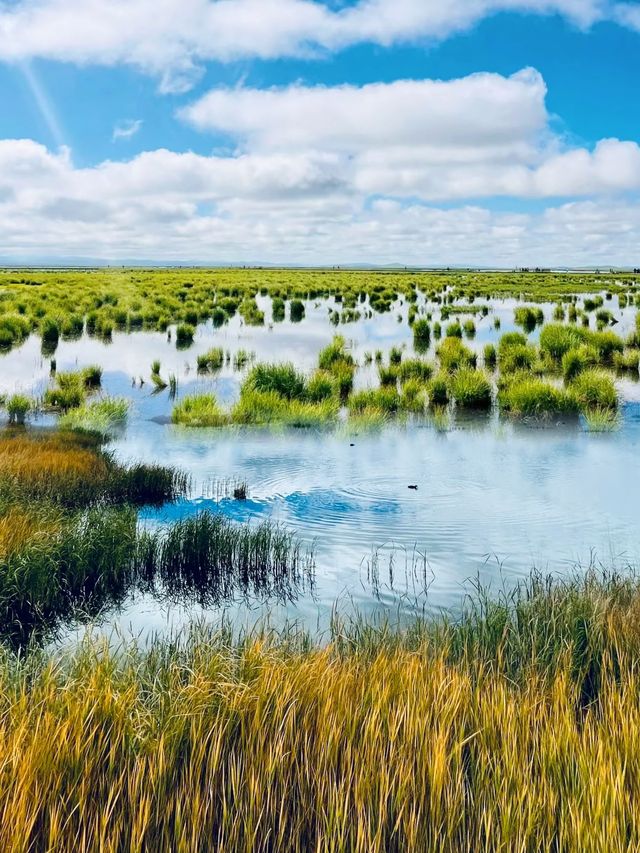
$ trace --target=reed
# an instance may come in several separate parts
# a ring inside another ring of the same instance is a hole
[[[303,582],[312,578],[313,556],[311,551],[304,550],[288,529],[267,522],[254,526],[234,524],[221,515],[204,512],[174,523],[158,533],[141,535],[136,560],[144,578],[171,595],[194,597],[202,604],[214,605],[231,599],[236,595],[275,595],[280,599],[292,598]]]
[[[279,851],[337,850],[358,853],[536,850],[632,850],[640,846],[640,820],[636,806],[640,793],[639,591],[637,578],[591,575],[559,582],[536,577],[512,594],[492,598],[478,590],[459,619],[416,620],[401,631],[389,624],[335,619],[330,643],[322,648],[300,631],[254,634],[236,643],[228,633],[195,628],[183,637],[144,648],[133,642],[114,650],[93,639],[60,659],[46,654],[0,658],[0,706],[2,711],[0,845],[10,853],[26,850],[190,850]]]

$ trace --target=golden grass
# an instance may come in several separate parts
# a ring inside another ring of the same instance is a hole
[[[50,512],[44,518],[41,513],[12,506],[0,517],[0,560],[28,545],[38,541],[46,540],[59,531],[61,524],[61,519],[56,517]]]
[[[638,608],[637,601],[607,608],[601,624],[612,650],[604,655],[597,700],[584,707],[567,648],[550,675],[525,665],[523,679],[508,678],[499,653],[492,661],[461,657],[453,663],[451,650],[425,638],[413,648],[400,642],[346,651],[338,646],[308,650],[257,639],[234,653],[224,641],[198,638],[180,648],[157,645],[144,655],[133,646],[114,654],[102,646],[88,646],[63,663],[48,662],[36,672],[6,660],[0,667],[0,843],[3,851],[173,850],[284,851],[529,851],[533,850],[626,851],[640,848],[640,677],[637,666],[638,631],[632,637],[633,654],[625,650],[624,632],[635,629]]]
[[[67,484],[77,480],[95,481],[106,477],[108,470],[106,459],[97,453],[95,443],[78,437],[61,433],[42,434],[14,433],[8,431],[0,435],[0,476],[5,480],[11,480],[17,483],[49,482],[54,481]]]

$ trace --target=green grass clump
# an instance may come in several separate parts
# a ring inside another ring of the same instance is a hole
[[[285,317],[285,302],[283,298],[275,296],[272,300],[272,318],[274,322],[280,322],[284,321]]]
[[[615,409],[618,404],[618,397],[613,379],[606,371],[595,369],[589,369],[581,372],[570,382],[570,391],[582,409]]]
[[[100,387],[103,373],[102,368],[98,365],[91,365],[81,369],[81,374],[82,380],[86,388],[92,389]]]
[[[537,325],[542,325],[544,321],[544,315],[542,309],[530,306],[519,306],[514,309],[514,320],[516,324],[522,327],[528,332],[533,331]]]
[[[108,398],[87,403],[77,408],[71,409],[61,416],[58,423],[60,428],[93,433],[107,437],[124,424],[128,416],[129,404],[128,400],[121,398]]]
[[[586,409],[583,413],[584,422],[587,431],[594,433],[607,433],[616,430],[620,425],[621,420],[618,410],[608,407],[595,407]]]
[[[498,403],[503,410],[519,416],[540,416],[575,412],[578,407],[574,395],[563,389],[557,387],[547,381],[524,373],[513,376],[500,390],[498,394]]]
[[[399,374],[399,368],[393,364],[388,366],[380,365],[378,368],[378,373],[381,386],[396,388]]]
[[[424,412],[427,400],[425,383],[422,380],[414,378],[408,378],[402,385],[400,393],[399,410],[419,414]]]
[[[484,371],[472,368],[460,368],[453,373],[449,382],[450,395],[459,407],[464,408],[485,409],[490,408],[492,400],[492,386]]]
[[[503,334],[498,343],[498,354],[499,358],[507,353],[510,349],[518,347],[525,347],[529,345],[527,337],[522,333],[513,331]]]
[[[0,319],[0,349],[8,349],[22,342],[30,333],[31,327],[28,321],[23,317],[19,315],[4,314]]]
[[[582,344],[569,350],[562,356],[562,371],[566,381],[570,381],[578,375],[582,371],[597,364],[599,360],[599,354],[596,349],[586,344]]]
[[[440,372],[432,378],[428,385],[428,394],[429,402],[431,406],[439,407],[447,405],[449,401],[449,389],[450,385],[449,381],[450,377],[445,372]]]
[[[306,393],[306,383],[304,375],[298,372],[292,363],[276,364],[267,364],[259,363],[252,368],[245,381],[243,388],[255,390],[259,392],[273,392],[287,400],[304,400]]]
[[[417,352],[425,352],[429,347],[431,336],[431,328],[429,320],[426,318],[418,318],[413,322],[412,331],[413,329],[414,347]]]
[[[289,310],[290,308],[290,320],[295,323],[300,321],[304,318],[305,314],[305,307],[303,302],[299,299],[293,299],[290,303]]]
[[[638,373],[640,364],[640,351],[630,349],[621,353],[619,352],[615,352],[613,358],[613,366],[620,372]]]
[[[174,406],[171,417],[173,423],[191,427],[219,427],[227,425],[230,419],[228,414],[221,410],[216,398],[213,394],[188,395]]]
[[[264,312],[259,309],[255,298],[250,297],[243,300],[240,304],[238,310],[245,323],[250,326],[260,326],[264,325]]]
[[[447,337],[439,346],[436,350],[442,370],[450,372],[456,370],[461,367],[476,367],[476,355],[456,337]]]
[[[589,332],[585,341],[599,352],[601,362],[605,364],[610,364],[615,353],[623,353],[625,346],[625,342],[620,337],[610,330]]]
[[[497,361],[497,352],[494,344],[489,343],[484,346],[483,353],[483,357],[485,368],[493,370],[495,368]]]
[[[195,329],[193,325],[188,323],[179,323],[176,329],[176,342],[178,346],[183,347],[189,346],[193,341],[195,334]]]
[[[220,347],[215,347],[202,354],[197,357],[197,368],[199,372],[214,371],[221,369],[225,362],[224,350]]]
[[[351,354],[347,351],[345,338],[336,334],[330,344],[321,351],[318,357],[318,366],[321,370],[332,371],[340,365],[352,368],[355,366],[354,360]]]
[[[336,389],[340,395],[336,379],[334,374],[325,370],[318,370],[307,380],[305,395],[310,402],[318,402],[330,399],[336,394]]]
[[[466,337],[471,338],[475,337],[476,331],[476,327],[475,323],[473,319],[469,319],[464,322],[463,327],[464,333]]]
[[[423,382],[427,382],[433,374],[434,370],[433,364],[420,358],[410,358],[402,361],[398,368],[397,374],[400,381],[403,384],[410,380],[418,380]]]
[[[568,351],[577,347],[585,341],[585,335],[581,330],[573,326],[567,326],[555,323],[546,325],[541,329],[539,344],[542,351],[548,353],[554,360],[559,362]]]
[[[318,364],[320,371],[328,372],[333,376],[341,399],[345,400],[352,389],[356,366],[352,355],[346,350],[346,340],[342,336],[336,335],[328,346],[321,351],[318,358]]]
[[[243,388],[239,401],[232,407],[231,420],[238,425],[282,425],[296,427],[312,427],[336,420],[339,410],[339,403],[333,399],[327,399],[316,402],[283,397],[275,391],[262,391],[249,387]]]
[[[400,397],[395,387],[382,387],[377,389],[372,389],[360,391],[355,393],[350,396],[347,402],[348,411],[352,415],[366,415],[379,414],[382,416],[387,416],[395,414],[399,411],[400,405]]]
[[[514,344],[507,347],[500,347],[498,359],[499,367],[502,374],[514,373],[523,370],[532,370],[537,361],[538,355],[536,348],[530,344]]]
[[[446,325],[445,333],[447,338],[462,338],[463,330],[461,324],[457,320]]]
[[[33,408],[33,403],[31,399],[25,395],[19,394],[14,394],[7,399],[6,404],[6,410],[9,417],[9,423],[14,424],[24,424],[28,414]]]

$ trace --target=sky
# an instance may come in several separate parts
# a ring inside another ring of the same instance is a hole
[[[6,263],[126,262],[309,265],[398,264],[424,266],[640,266],[640,2],[605,0],[208,0],[0,0],[0,261]]]

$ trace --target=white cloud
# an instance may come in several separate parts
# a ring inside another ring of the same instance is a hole
[[[120,122],[114,126],[111,140],[116,141],[120,139],[129,139],[136,135],[141,128],[143,123],[141,119],[136,120],[128,120]]]
[[[484,72],[453,81],[400,81],[362,86],[312,87],[295,86],[272,90],[216,89],[181,111],[180,116],[198,128],[231,134],[244,152],[264,155],[280,151],[300,155],[316,152],[332,154],[344,173],[350,172],[354,189],[360,193],[416,197],[434,201],[500,195],[527,197],[578,196],[640,189],[640,149],[636,143],[613,139],[600,141],[593,152],[580,148],[566,150],[561,139],[550,131],[545,105],[546,85],[535,69],[526,69],[509,77]]]
[[[545,127],[547,118],[544,102],[546,87],[540,74],[531,68],[509,77],[488,73],[480,73],[452,81],[422,80],[401,80],[390,83],[376,83],[363,86],[314,87],[292,86],[282,89],[215,89],[179,112],[180,116],[201,130],[223,131],[244,140],[248,148],[296,149],[313,147],[345,151],[419,145],[432,147],[449,146],[460,148],[502,145],[506,139],[510,145],[529,138]]]
[[[325,264],[355,262],[494,265],[579,264],[636,264],[640,233],[640,200],[584,200],[550,207],[540,213],[497,213],[473,203],[447,209],[421,202],[369,197],[354,186],[353,174],[338,154],[289,154],[278,152],[224,158],[175,153],[163,150],[142,154],[125,163],[106,162],[89,170],[75,168],[66,149],[54,154],[31,140],[3,140],[0,145],[0,257],[25,260],[74,256],[121,259],[294,262]],[[599,174],[613,150],[606,141],[583,168]],[[570,181],[577,180],[574,168]]]
[[[160,77],[162,91],[186,91],[199,76],[201,62],[208,60],[230,61],[238,58],[270,58],[333,51],[359,43],[370,42],[382,45],[441,38],[468,29],[485,17],[502,11],[561,15],[584,29],[601,20],[614,20],[624,26],[640,29],[636,5],[612,0],[416,0],[362,0],[349,7],[311,0],[83,0],[19,0],[0,6],[0,60],[15,61],[36,57],[64,61],[110,65],[127,63]]]

